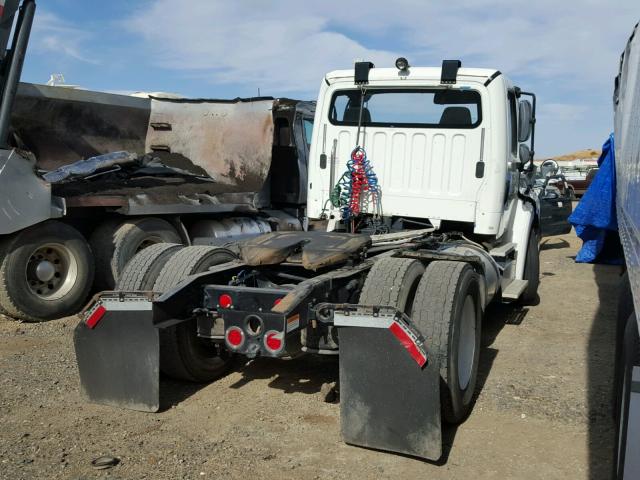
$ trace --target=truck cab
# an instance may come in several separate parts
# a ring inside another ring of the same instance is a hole
[[[512,278],[523,279],[526,251],[531,229],[539,230],[539,203],[531,181],[535,117],[535,96],[524,92],[496,69],[463,68],[460,61],[444,61],[442,67],[410,67],[405,59],[398,59],[396,68],[376,68],[368,62],[361,62],[361,78],[357,78],[359,68],[328,72],[320,86],[309,165],[308,216],[313,219],[328,218],[328,230],[349,230],[340,215],[340,206],[332,202],[343,171],[347,171],[351,153],[356,145],[363,147],[381,190],[376,211],[368,210],[378,232],[433,226],[438,231],[458,230],[493,248],[500,246],[513,250],[516,263]]]
[[[356,142],[360,97],[364,99],[361,137],[360,141],[373,165],[383,189],[382,215],[394,217],[428,218],[435,226],[445,220],[470,224],[474,233],[498,237],[505,233],[509,211],[513,208],[518,183],[513,181],[519,166],[530,160],[520,157],[520,145],[529,138],[524,135],[518,136],[518,114],[522,115],[521,134],[531,130],[531,108],[528,100],[518,98],[520,94],[509,79],[496,70],[464,68],[459,69],[454,84],[442,84],[440,68],[420,68],[401,70],[390,68],[371,68],[368,84],[360,89],[354,83],[354,70],[333,71],[327,74],[320,90],[309,171],[309,217],[319,218],[336,179],[335,174],[346,170],[346,162]],[[320,162],[322,154],[330,157],[330,165]]]

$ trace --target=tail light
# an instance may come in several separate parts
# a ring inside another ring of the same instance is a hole
[[[283,349],[284,345],[284,332],[280,332],[275,330],[270,330],[265,334],[264,339],[264,344],[266,349],[272,353],[279,353]]]
[[[245,335],[242,329],[236,326],[232,326],[227,329],[225,333],[225,340],[228,347],[232,349],[237,349],[241,347],[244,343],[245,339]]]
[[[226,294],[222,294],[219,296],[218,303],[219,307],[226,309],[230,308],[233,304],[233,302],[232,297],[228,294],[224,293]]]

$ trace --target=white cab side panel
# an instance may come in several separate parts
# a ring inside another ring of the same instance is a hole
[[[484,157],[485,165],[484,182],[478,193],[474,233],[492,235],[499,237],[504,233],[504,225],[500,225],[504,210],[509,174],[507,167],[509,148],[508,104],[506,100],[507,80],[501,75],[492,81],[487,88],[489,100],[482,105],[486,113],[485,120],[486,126],[484,146]]]
[[[529,235],[534,219],[534,208],[530,203],[518,198],[515,201],[514,218],[507,231],[506,235],[510,237],[510,241],[516,244],[516,264],[514,276],[515,279],[523,279]]]

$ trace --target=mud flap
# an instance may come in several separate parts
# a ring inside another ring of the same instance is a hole
[[[374,316],[351,313],[345,316],[336,311],[334,315],[334,324],[339,327],[340,358],[339,362],[342,434],[346,443],[364,447],[389,451],[418,457],[430,460],[439,460],[442,454],[439,365],[435,358],[430,358],[418,332],[399,318],[400,314],[391,320],[378,313]]]
[[[92,402],[147,412],[159,411],[159,332],[153,322],[152,301],[139,297],[122,300],[100,297],[83,313],[83,319],[74,330],[74,342],[82,392],[87,399]]]

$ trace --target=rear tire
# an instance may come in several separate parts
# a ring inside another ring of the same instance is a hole
[[[213,381],[226,373],[232,365],[233,357],[221,344],[197,337],[197,324],[195,320],[190,320],[177,325],[160,330],[160,368],[163,373],[176,379],[200,383]],[[204,246],[192,246],[184,248],[173,255],[166,263],[159,275],[154,286],[154,291],[162,293],[174,287],[189,276],[206,271],[212,266],[231,261],[237,258],[231,251],[223,248]]]
[[[524,273],[523,278],[528,281],[528,283],[520,298],[520,303],[524,305],[535,305],[538,301],[538,289],[540,281],[540,277],[539,273],[540,269],[539,252],[539,237],[537,231],[532,228],[529,237],[527,246]]]
[[[94,278],[94,263],[91,251],[84,237],[74,228],[64,223],[56,221],[48,221],[19,232],[4,241],[0,258],[0,305],[7,316],[31,322],[35,322],[53,319],[76,313],[85,301]]]
[[[174,287],[191,275],[207,271],[210,267],[234,260],[238,257],[233,252],[225,248],[210,246],[190,246],[184,248],[175,254],[164,266],[154,286],[154,291],[163,293]]]
[[[1,266],[3,262],[6,255],[6,248],[10,242],[12,237],[8,236],[3,238],[0,241],[0,264]],[[9,313],[3,308],[1,304],[0,305],[0,315],[10,316],[9,315]]]
[[[388,257],[377,261],[371,269],[367,276],[360,295],[359,303],[365,305],[382,305],[394,307],[406,313],[410,311],[417,285],[425,270],[423,265],[420,261],[403,258]]]
[[[148,291],[153,290],[155,283],[163,268],[170,258],[183,248],[182,244],[160,243],[148,247],[136,254],[127,264],[120,276],[116,285],[116,290],[125,291]]]
[[[155,217],[146,217],[122,221],[118,219],[105,222],[93,231],[90,241],[96,260],[96,277],[95,286],[97,290],[109,290],[114,289],[120,275],[129,261],[139,252],[151,245],[159,243],[182,243],[180,236],[174,227],[168,221]]]
[[[424,336],[431,355],[437,357],[440,363],[442,417],[446,422],[454,424],[462,422],[469,414],[473,405],[479,360],[481,329],[481,320],[480,289],[479,276],[469,264],[463,262],[447,261],[434,261],[428,265],[416,291],[411,316],[416,327]]]

